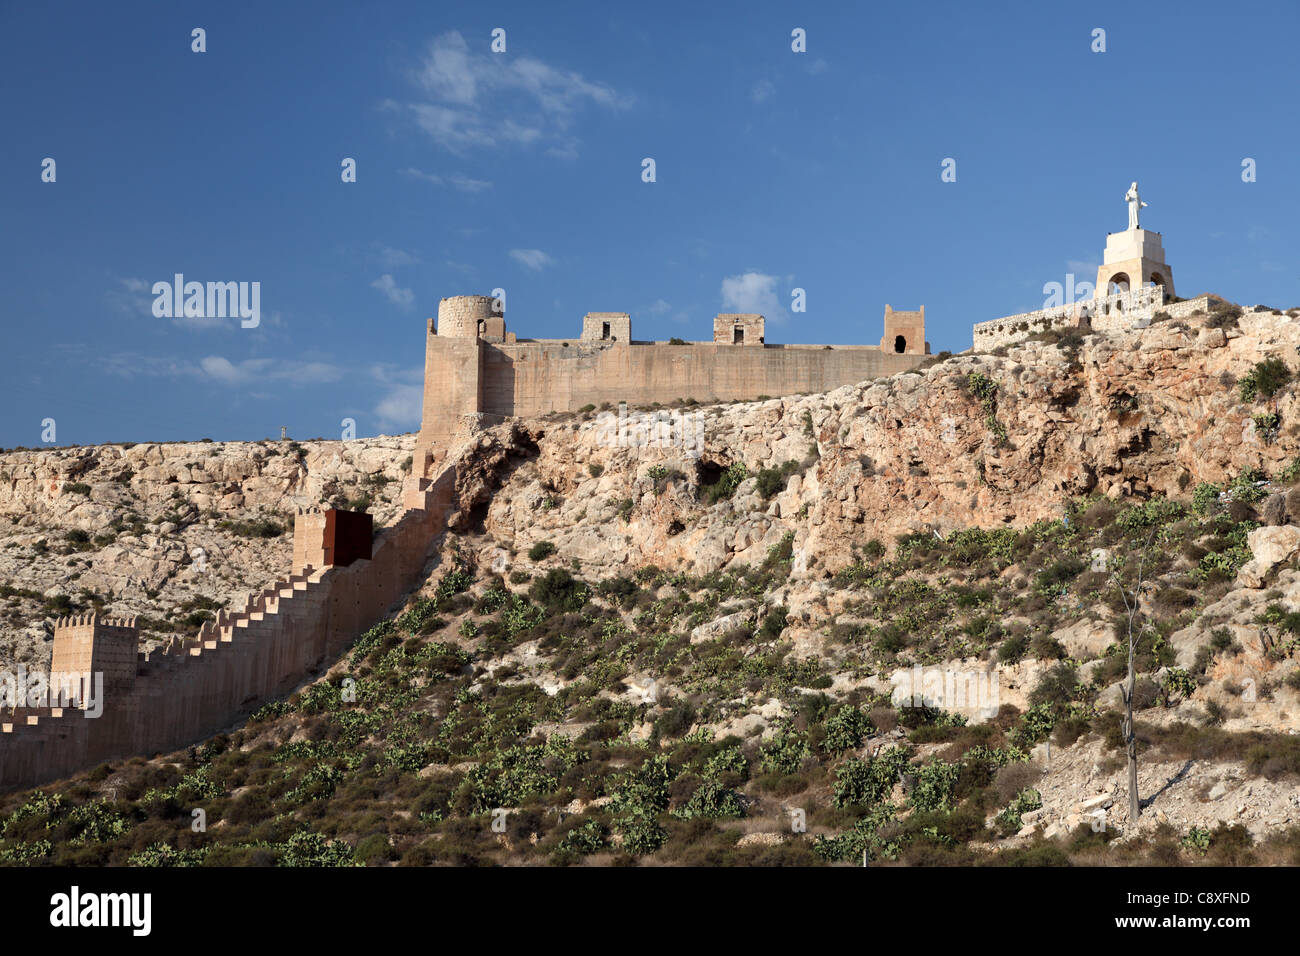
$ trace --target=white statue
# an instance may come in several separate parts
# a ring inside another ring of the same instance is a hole
[[[1140,201],[1137,184],[1134,180],[1125,196],[1128,206],[1128,230],[1135,230],[1139,228],[1139,209],[1148,206],[1147,203]]]

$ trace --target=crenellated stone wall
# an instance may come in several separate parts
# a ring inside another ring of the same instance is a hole
[[[220,732],[268,701],[285,695],[337,658],[350,642],[375,623],[421,581],[435,542],[444,529],[453,500],[457,470],[448,467],[434,480],[414,478],[404,488],[402,517],[375,538],[370,557],[339,568],[295,564],[290,574],[249,598],[242,609],[232,614],[223,610],[194,637],[147,653],[135,653],[135,622],[75,618],[62,622],[56,633],[52,670],[105,672],[105,701],[98,717],[89,709],[52,706],[11,708],[0,713],[0,790],[32,786],[111,760],[174,750]],[[295,556],[322,553],[325,524],[319,511],[300,513],[295,529]]]

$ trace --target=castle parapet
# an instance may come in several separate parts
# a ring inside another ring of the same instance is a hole
[[[307,568],[323,568],[347,566],[358,560],[369,560],[372,554],[373,518],[369,513],[312,507],[298,509],[294,523],[293,570],[298,573]],[[248,613],[261,613],[276,599],[279,588],[292,586],[292,582],[287,582],[250,597]]]
[[[136,618],[103,617],[93,613],[60,618],[55,623],[50,674],[64,680],[64,675],[77,675],[77,680],[95,679],[94,675],[102,675],[104,690],[119,693],[128,693],[136,678],[139,634]],[[85,702],[89,688],[69,686],[78,702]]]

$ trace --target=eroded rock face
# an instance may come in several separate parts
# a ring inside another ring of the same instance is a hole
[[[959,356],[926,369],[816,395],[702,408],[703,446],[698,459],[674,447],[618,447],[593,415],[497,427],[459,452],[466,476],[461,489],[472,496],[486,530],[522,551],[537,540],[552,540],[563,552],[608,572],[650,564],[706,572],[737,562],[754,563],[792,534],[796,575],[818,577],[851,563],[853,548],[874,538],[888,544],[900,533],[1018,525],[1059,516],[1069,498],[1092,492],[1118,497],[1162,494],[1187,497],[1198,482],[1224,483],[1250,467],[1275,473],[1297,453],[1294,439],[1284,434],[1270,444],[1254,431],[1255,406],[1241,403],[1233,381],[1272,354],[1296,367],[1300,324],[1284,315],[1245,313],[1238,329],[1209,330],[1162,323],[1145,330],[1088,338],[1075,356],[1037,342],[1010,349],[1005,356]],[[710,507],[700,501],[700,487],[737,462],[753,473],[788,461],[803,463],[781,492],[765,499],[752,481],[742,482],[730,499]],[[987,408],[971,388],[972,375],[998,383]],[[1277,404],[1283,422],[1297,420],[1296,400],[1288,391]],[[488,490],[507,473],[491,463],[508,461],[511,480],[498,492]]]

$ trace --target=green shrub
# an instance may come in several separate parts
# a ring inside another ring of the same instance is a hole
[[[528,553],[530,560],[537,562],[541,561],[548,557],[556,551],[556,547],[551,541],[539,541],[532,545]]]
[[[860,746],[863,738],[873,727],[870,717],[855,706],[846,704],[836,710],[825,722],[825,732],[820,746],[825,752],[834,754]]]
[[[1199,514],[1207,514],[1216,509],[1219,503],[1219,496],[1222,489],[1216,484],[1203,482],[1197,485],[1192,495],[1192,509]]]
[[[787,724],[780,728],[760,750],[760,767],[765,773],[793,774],[799,770],[804,760],[812,756],[806,735]]]
[[[1272,444],[1276,438],[1280,429],[1281,421],[1280,415],[1275,412],[1267,412],[1252,416],[1256,432],[1261,438],[1265,444]]]
[[[922,812],[933,811],[947,811],[952,809],[953,795],[961,768],[960,764],[946,762],[936,758],[921,767],[917,772],[915,784],[911,793],[910,802],[915,809]]]
[[[680,810],[674,811],[673,815],[683,819],[708,818],[738,818],[744,816],[744,808],[736,791],[723,786],[715,780],[705,780],[694,792],[690,798]]]
[[[789,460],[778,468],[766,468],[759,471],[756,476],[757,491],[766,500],[772,497],[785,489],[790,475],[798,471],[799,465],[797,461]]]
[[[1241,378],[1238,383],[1239,394],[1242,402],[1247,403],[1253,402],[1260,398],[1270,398],[1292,380],[1293,374],[1285,363],[1279,358],[1271,357],[1256,364],[1251,371]]]
[[[579,611],[589,600],[589,590],[565,568],[553,568],[541,577],[533,580],[529,588],[529,597],[551,611]]]
[[[907,748],[895,746],[865,760],[852,758],[844,762],[836,771],[833,789],[833,802],[836,807],[861,806],[875,806],[885,800],[891,793],[901,774],[908,766],[910,752]]]
[[[732,497],[736,489],[748,476],[748,471],[742,463],[737,462],[727,468],[716,483],[705,487],[704,492],[705,500],[711,505]]]

